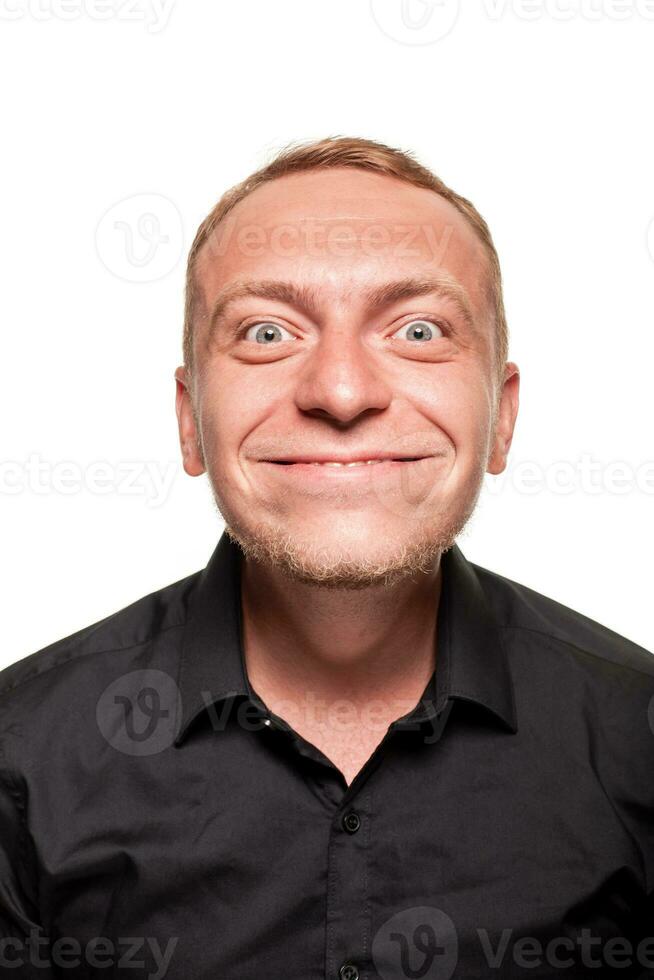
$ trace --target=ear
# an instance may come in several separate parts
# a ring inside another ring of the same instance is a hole
[[[199,438],[193,408],[189,377],[185,367],[181,366],[175,370],[176,388],[176,411],[181,451],[184,470],[188,475],[197,476],[205,472],[204,460],[201,452]]]
[[[506,467],[507,459],[512,440],[519,404],[519,383],[520,379],[519,370],[516,364],[512,362],[507,362],[504,371],[502,386],[500,393],[492,444],[487,466],[487,472],[494,475],[501,473]]]

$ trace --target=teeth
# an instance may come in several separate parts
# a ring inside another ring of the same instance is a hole
[[[348,467],[366,465],[370,465],[382,462],[382,460],[376,459],[369,460],[355,461],[347,463],[343,463],[334,461],[318,462],[313,462],[309,465],[324,466],[336,466],[341,467],[343,466]]]

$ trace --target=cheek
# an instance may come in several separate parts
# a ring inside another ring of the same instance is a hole
[[[200,421],[204,454],[207,467],[214,472],[223,471],[234,454],[239,441],[239,426],[243,424],[241,415],[236,411],[233,393],[221,385],[215,384],[210,389],[205,390],[200,409]]]
[[[475,373],[453,370],[445,371],[413,386],[413,402],[442,433],[455,457],[455,465],[460,466],[472,465],[488,451],[490,435],[491,409],[488,385],[483,377]]]
[[[247,438],[266,418],[270,402],[262,385],[247,383],[225,371],[216,371],[212,382],[206,386],[202,406],[202,432],[205,457],[209,469],[223,480],[239,482],[239,458]]]

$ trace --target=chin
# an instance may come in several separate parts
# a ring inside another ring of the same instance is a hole
[[[271,523],[250,524],[226,519],[226,532],[241,548],[247,559],[275,569],[294,581],[327,589],[358,590],[375,586],[388,587],[407,577],[432,573],[437,567],[442,553],[451,547],[460,528],[459,523],[438,527],[413,528],[413,534],[407,538],[400,533],[392,534],[391,529],[375,527],[340,528],[334,520],[328,528],[320,526],[293,527]]]

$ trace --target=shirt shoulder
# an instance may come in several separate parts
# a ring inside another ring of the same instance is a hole
[[[654,679],[654,654],[648,650],[593,619],[525,585],[482,567],[471,563],[492,609],[506,633],[517,640],[529,636],[536,647],[563,647],[582,656],[596,658],[598,668],[603,664],[639,672]]]
[[[21,698],[24,689],[38,687],[42,695],[44,688],[56,686],[64,673],[68,684],[74,679],[84,680],[84,676],[95,671],[100,660],[111,655],[115,658],[156,642],[164,636],[184,626],[187,617],[188,597],[201,572],[198,571],[160,589],[147,594],[102,619],[50,644],[6,667],[0,671],[0,705],[5,707]]]

